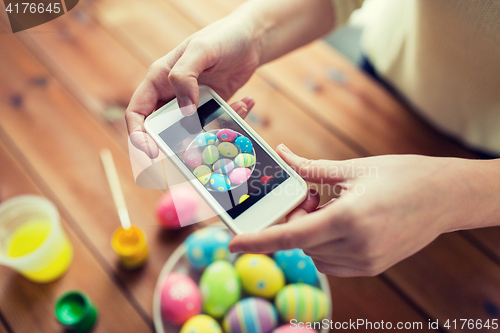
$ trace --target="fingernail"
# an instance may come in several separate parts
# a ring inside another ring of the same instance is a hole
[[[286,147],[282,142],[281,147],[282,151],[286,153],[292,153],[288,147]]]
[[[194,103],[192,102],[190,98],[186,97],[178,99],[178,104],[182,114],[185,116],[189,116],[194,114],[196,112],[196,108]]]
[[[250,97],[251,99],[247,105],[247,106],[249,110],[253,108],[255,105],[255,100],[251,97]]]

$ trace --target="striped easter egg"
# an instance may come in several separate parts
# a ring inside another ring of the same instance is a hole
[[[213,145],[209,145],[204,149],[202,154],[203,160],[204,163],[210,165],[217,161],[219,157],[219,152],[217,148]]]
[[[251,166],[255,164],[256,160],[255,156],[247,153],[244,153],[237,155],[234,160],[235,164],[239,166],[240,167],[247,167]]]
[[[260,298],[251,297],[242,300],[232,307],[232,308],[226,315],[223,323],[225,333],[271,333],[277,326],[278,320],[275,308],[270,302]]]
[[[225,174],[230,173],[234,168],[234,164],[232,160],[228,159],[220,159],[214,163],[212,167],[214,172],[217,172]]]
[[[279,315],[284,322],[290,322],[293,318],[300,322],[316,322],[320,321],[326,317],[329,311],[329,304],[327,296],[322,290],[303,283],[298,283],[296,284],[291,284],[286,286],[278,292],[275,302]]]

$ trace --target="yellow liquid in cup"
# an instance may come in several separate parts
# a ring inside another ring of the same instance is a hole
[[[54,243],[54,248],[47,251],[47,256],[43,260],[47,262],[42,264],[43,268],[33,271],[28,268],[21,272],[27,278],[36,282],[50,282],[62,276],[67,270],[72,259],[72,248],[67,238],[62,233],[60,239],[56,239]],[[42,244],[49,234],[51,229],[51,225],[48,221],[42,220],[34,220],[24,224],[14,232],[10,239],[7,251],[7,255],[12,258],[20,257],[28,254],[34,251]],[[62,247],[56,242],[63,242]]]

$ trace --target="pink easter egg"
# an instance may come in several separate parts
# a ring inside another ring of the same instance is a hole
[[[245,168],[235,168],[231,173],[229,177],[232,183],[236,185],[239,185],[247,181],[250,177],[252,173],[251,169]]]
[[[191,150],[186,151],[184,155],[184,161],[186,165],[190,168],[195,168],[200,165],[202,164],[202,155],[198,151],[194,149],[189,149]]]
[[[279,327],[271,333],[293,333],[298,332],[313,333],[317,333],[317,331],[313,329],[309,328],[299,328],[296,324],[295,326],[291,324],[287,324]]]
[[[195,190],[189,187],[184,188],[176,188],[173,190],[165,193],[158,202],[156,208],[156,213],[159,224],[168,229],[178,229],[185,225],[192,223],[196,216],[199,203],[199,197]]]
[[[170,273],[164,281],[161,292],[161,311],[163,318],[176,325],[181,325],[192,317],[201,313],[202,303],[202,296],[198,287],[194,281],[189,277],[185,275],[177,273]]]
[[[234,141],[238,135],[236,132],[230,129],[222,129],[217,132],[217,137],[219,141],[228,142]]]

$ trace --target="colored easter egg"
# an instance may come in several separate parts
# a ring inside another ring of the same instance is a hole
[[[207,184],[210,179],[212,173],[210,169],[211,168],[206,165],[200,165],[194,169],[193,173],[200,181],[203,185]]]
[[[251,169],[245,168],[237,168],[233,170],[229,176],[229,178],[233,184],[238,185],[239,185],[247,181],[250,177],[252,173]]]
[[[200,270],[205,268],[216,260],[224,259],[228,259],[230,254],[228,247],[229,242],[231,239],[231,235],[225,230],[219,228],[207,227],[196,231],[187,237],[184,243],[186,250],[186,257],[192,266],[194,268]]]
[[[201,313],[202,297],[197,285],[191,278],[185,275],[177,273],[170,273],[166,278],[163,284],[161,292],[161,312],[163,317],[167,320],[177,325],[181,325],[190,318]]]
[[[297,332],[310,333],[317,333],[317,331],[315,329],[311,328],[303,327],[305,326],[299,327],[298,325],[294,325],[290,324],[288,325],[284,325],[279,327],[271,333],[293,333]]]
[[[199,205],[199,197],[193,188],[188,187],[186,188],[177,188],[162,195],[156,206],[156,214],[159,224],[167,229],[178,229],[182,226],[192,223],[196,216]]]
[[[196,135],[195,142],[196,142],[198,146],[203,147],[203,146],[212,145],[216,142],[217,138],[217,137],[214,133],[208,132],[206,133],[202,133],[197,136]]]
[[[238,155],[237,155],[234,160],[235,164],[239,166],[240,167],[248,167],[254,165],[256,161],[255,156],[247,153],[243,153]]]
[[[225,192],[229,190],[231,185],[231,183],[228,177],[224,175],[216,173],[215,173],[211,175],[210,183],[211,185],[214,190],[220,192]]]
[[[245,201],[245,200],[249,198],[249,195],[245,194],[246,195],[242,195],[239,199],[239,204],[240,204]]]
[[[229,142],[223,142],[218,145],[218,149],[220,153],[220,155],[226,157],[230,157],[230,158],[234,157],[238,154],[238,150],[235,145]]]
[[[329,303],[326,294],[321,290],[306,284],[299,283],[295,284],[289,284],[279,291],[276,297],[275,302],[277,310],[282,320],[289,323],[292,319],[296,319],[299,322],[313,322],[320,321],[327,316],[329,309]]]
[[[226,315],[223,322],[223,326],[226,333],[247,333],[254,332],[271,333],[273,329],[277,327],[278,320],[275,308],[269,301],[259,298],[251,297],[242,300],[235,305]]]
[[[206,313],[217,319],[223,317],[226,312],[240,299],[241,289],[240,281],[235,269],[228,261],[222,260],[217,260],[208,266],[201,276],[200,283],[200,288],[203,298],[203,308]]]
[[[241,279],[243,290],[249,294],[252,295],[265,298],[273,298],[285,284],[285,278],[283,273],[281,270],[271,258],[266,255],[260,254],[244,254],[238,258],[235,264],[236,270]]]
[[[246,137],[242,136],[240,136],[235,140],[235,144],[242,153],[251,153],[253,150],[253,145],[251,141],[251,140]]]
[[[230,142],[235,140],[238,135],[236,132],[230,129],[222,129],[217,132],[217,136],[218,140],[225,142]]]
[[[188,320],[182,327],[180,333],[222,333],[222,329],[216,320],[211,317],[207,315],[197,315]]]
[[[202,164],[202,155],[195,149],[191,149],[187,151],[186,151],[184,155],[184,161],[186,165],[190,168],[195,168],[200,165]]]
[[[213,145],[209,145],[204,149],[202,154],[203,160],[204,163],[208,164],[212,164],[219,159],[219,152],[217,148]]]
[[[274,254],[274,258],[279,267],[281,268],[284,273],[288,283],[295,283],[300,282],[315,286],[318,280],[318,273],[316,268],[312,259],[308,256],[300,249],[293,249],[291,250],[279,251]]]
[[[261,176],[260,183],[262,185],[264,185],[270,182],[274,177],[270,176],[263,176],[262,178]]]
[[[232,160],[228,159],[220,159],[214,163],[212,167],[214,172],[218,172],[221,173],[226,174],[230,172],[234,169],[234,163]]]

